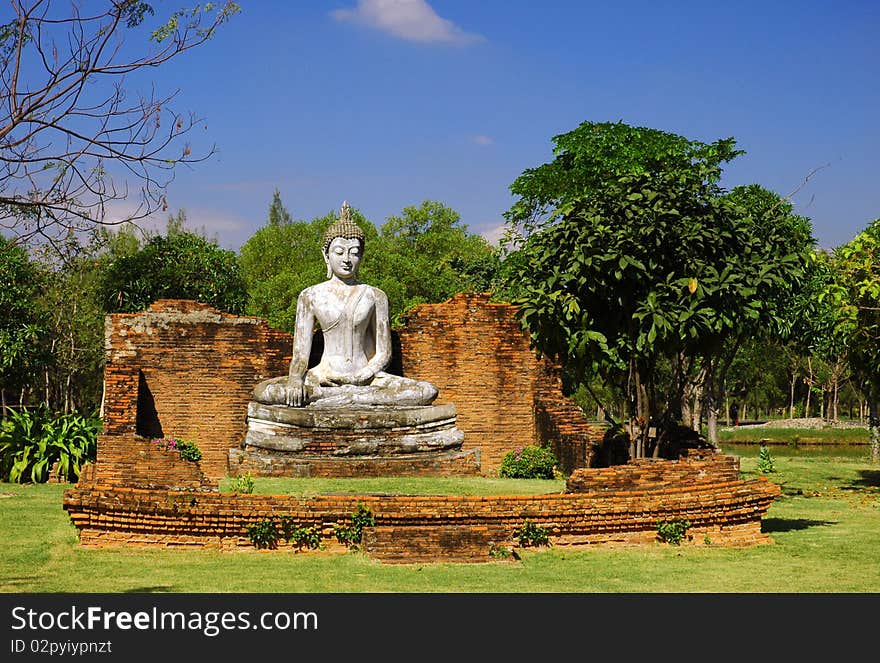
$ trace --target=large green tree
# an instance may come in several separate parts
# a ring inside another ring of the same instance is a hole
[[[846,337],[848,347],[847,358],[852,372],[869,403],[869,423],[872,457],[875,462],[880,462],[880,415],[877,410],[880,399],[880,219],[876,219],[850,242],[840,247],[834,252],[833,261],[838,276],[837,289],[832,295],[843,313],[840,320],[838,331]]]
[[[8,400],[13,394],[16,403],[25,401],[24,395],[33,385],[33,376],[39,374],[49,360],[46,350],[46,342],[49,336],[48,321],[39,305],[39,295],[42,289],[42,279],[38,265],[32,261],[26,250],[0,235],[0,400],[2,404],[2,417],[6,416]]]
[[[770,328],[783,333],[788,326],[781,307],[785,292],[797,287],[808,262],[812,243],[807,222],[792,218],[790,207],[776,195],[757,188],[728,193],[719,184],[723,164],[740,154],[731,138],[705,143],[658,130],[617,123],[584,123],[571,132],[554,137],[554,161],[524,172],[510,187],[518,199],[508,212],[509,279],[519,293],[516,302],[537,350],[562,364],[574,384],[588,385],[595,374],[616,385],[626,397],[633,454],[663,454],[664,435],[678,426],[688,391],[698,389],[710,418],[710,438],[717,413],[718,388],[741,343],[759,329]],[[658,366],[668,361],[671,377],[666,385],[658,384]],[[653,439],[648,432],[656,426],[661,434]]]
[[[133,312],[142,310],[160,298],[180,298],[197,300],[231,313],[244,313],[247,299],[247,288],[235,253],[219,247],[216,242],[201,235],[180,229],[178,221],[171,218],[167,234],[152,236],[143,247],[129,255],[122,255],[112,260],[102,275],[101,293],[103,309],[108,312]]]
[[[393,315],[398,318],[417,304],[441,302],[460,292],[486,291],[490,289],[498,262],[496,252],[483,237],[469,233],[466,225],[460,223],[460,215],[453,209],[439,202],[425,200],[418,206],[405,207],[400,216],[391,216],[381,228],[377,249],[381,254],[376,258],[380,282],[388,294]]]

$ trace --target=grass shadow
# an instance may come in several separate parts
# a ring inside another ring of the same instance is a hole
[[[120,593],[127,594],[150,593],[172,593],[176,591],[173,586],[161,585],[155,586],[138,587],[124,590],[120,590]]]
[[[762,519],[761,533],[775,533],[804,530],[813,527],[838,524],[833,521],[828,521],[805,519],[795,518],[793,519],[771,517]]]
[[[859,470],[859,474],[861,478],[853,483],[854,486],[863,487],[880,487],[880,470]]]

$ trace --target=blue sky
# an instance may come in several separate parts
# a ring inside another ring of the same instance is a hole
[[[796,211],[811,218],[819,245],[830,248],[846,242],[880,215],[880,129],[880,4],[877,0],[692,2],[684,0],[613,2],[551,0],[339,0],[300,2],[240,0],[242,10],[211,42],[150,73],[158,92],[180,89],[174,108],[203,116],[207,127],[192,135],[195,150],[217,144],[217,154],[191,170],[180,169],[167,194],[171,211],[185,209],[191,226],[204,226],[224,247],[236,249],[264,223],[276,187],[294,218],[307,220],[337,209],[344,199],[378,225],[407,206],[437,199],[457,211],[470,231],[494,238],[513,199],[508,187],[523,170],[552,160],[552,137],[587,121],[625,121],[707,141],[732,136],[746,153],[727,166],[724,186],[757,183],[792,198]],[[157,14],[178,8],[159,2]]]

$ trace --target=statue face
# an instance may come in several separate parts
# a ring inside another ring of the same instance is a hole
[[[360,240],[337,237],[332,240],[325,255],[325,260],[331,273],[344,281],[357,277],[363,250]]]

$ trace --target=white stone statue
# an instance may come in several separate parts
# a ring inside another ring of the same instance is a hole
[[[364,232],[350,219],[350,207],[344,201],[338,220],[325,232],[323,250],[328,280],[303,290],[298,299],[292,358],[288,375],[263,381],[254,388],[253,397],[258,402],[273,405],[331,407],[353,405],[413,406],[430,404],[437,396],[438,390],[433,384],[390,374],[384,371],[391,359],[392,350],[387,296],[379,289],[360,282],[357,277],[365,246]],[[323,333],[324,347],[320,363],[308,370],[314,328],[316,321]]]

